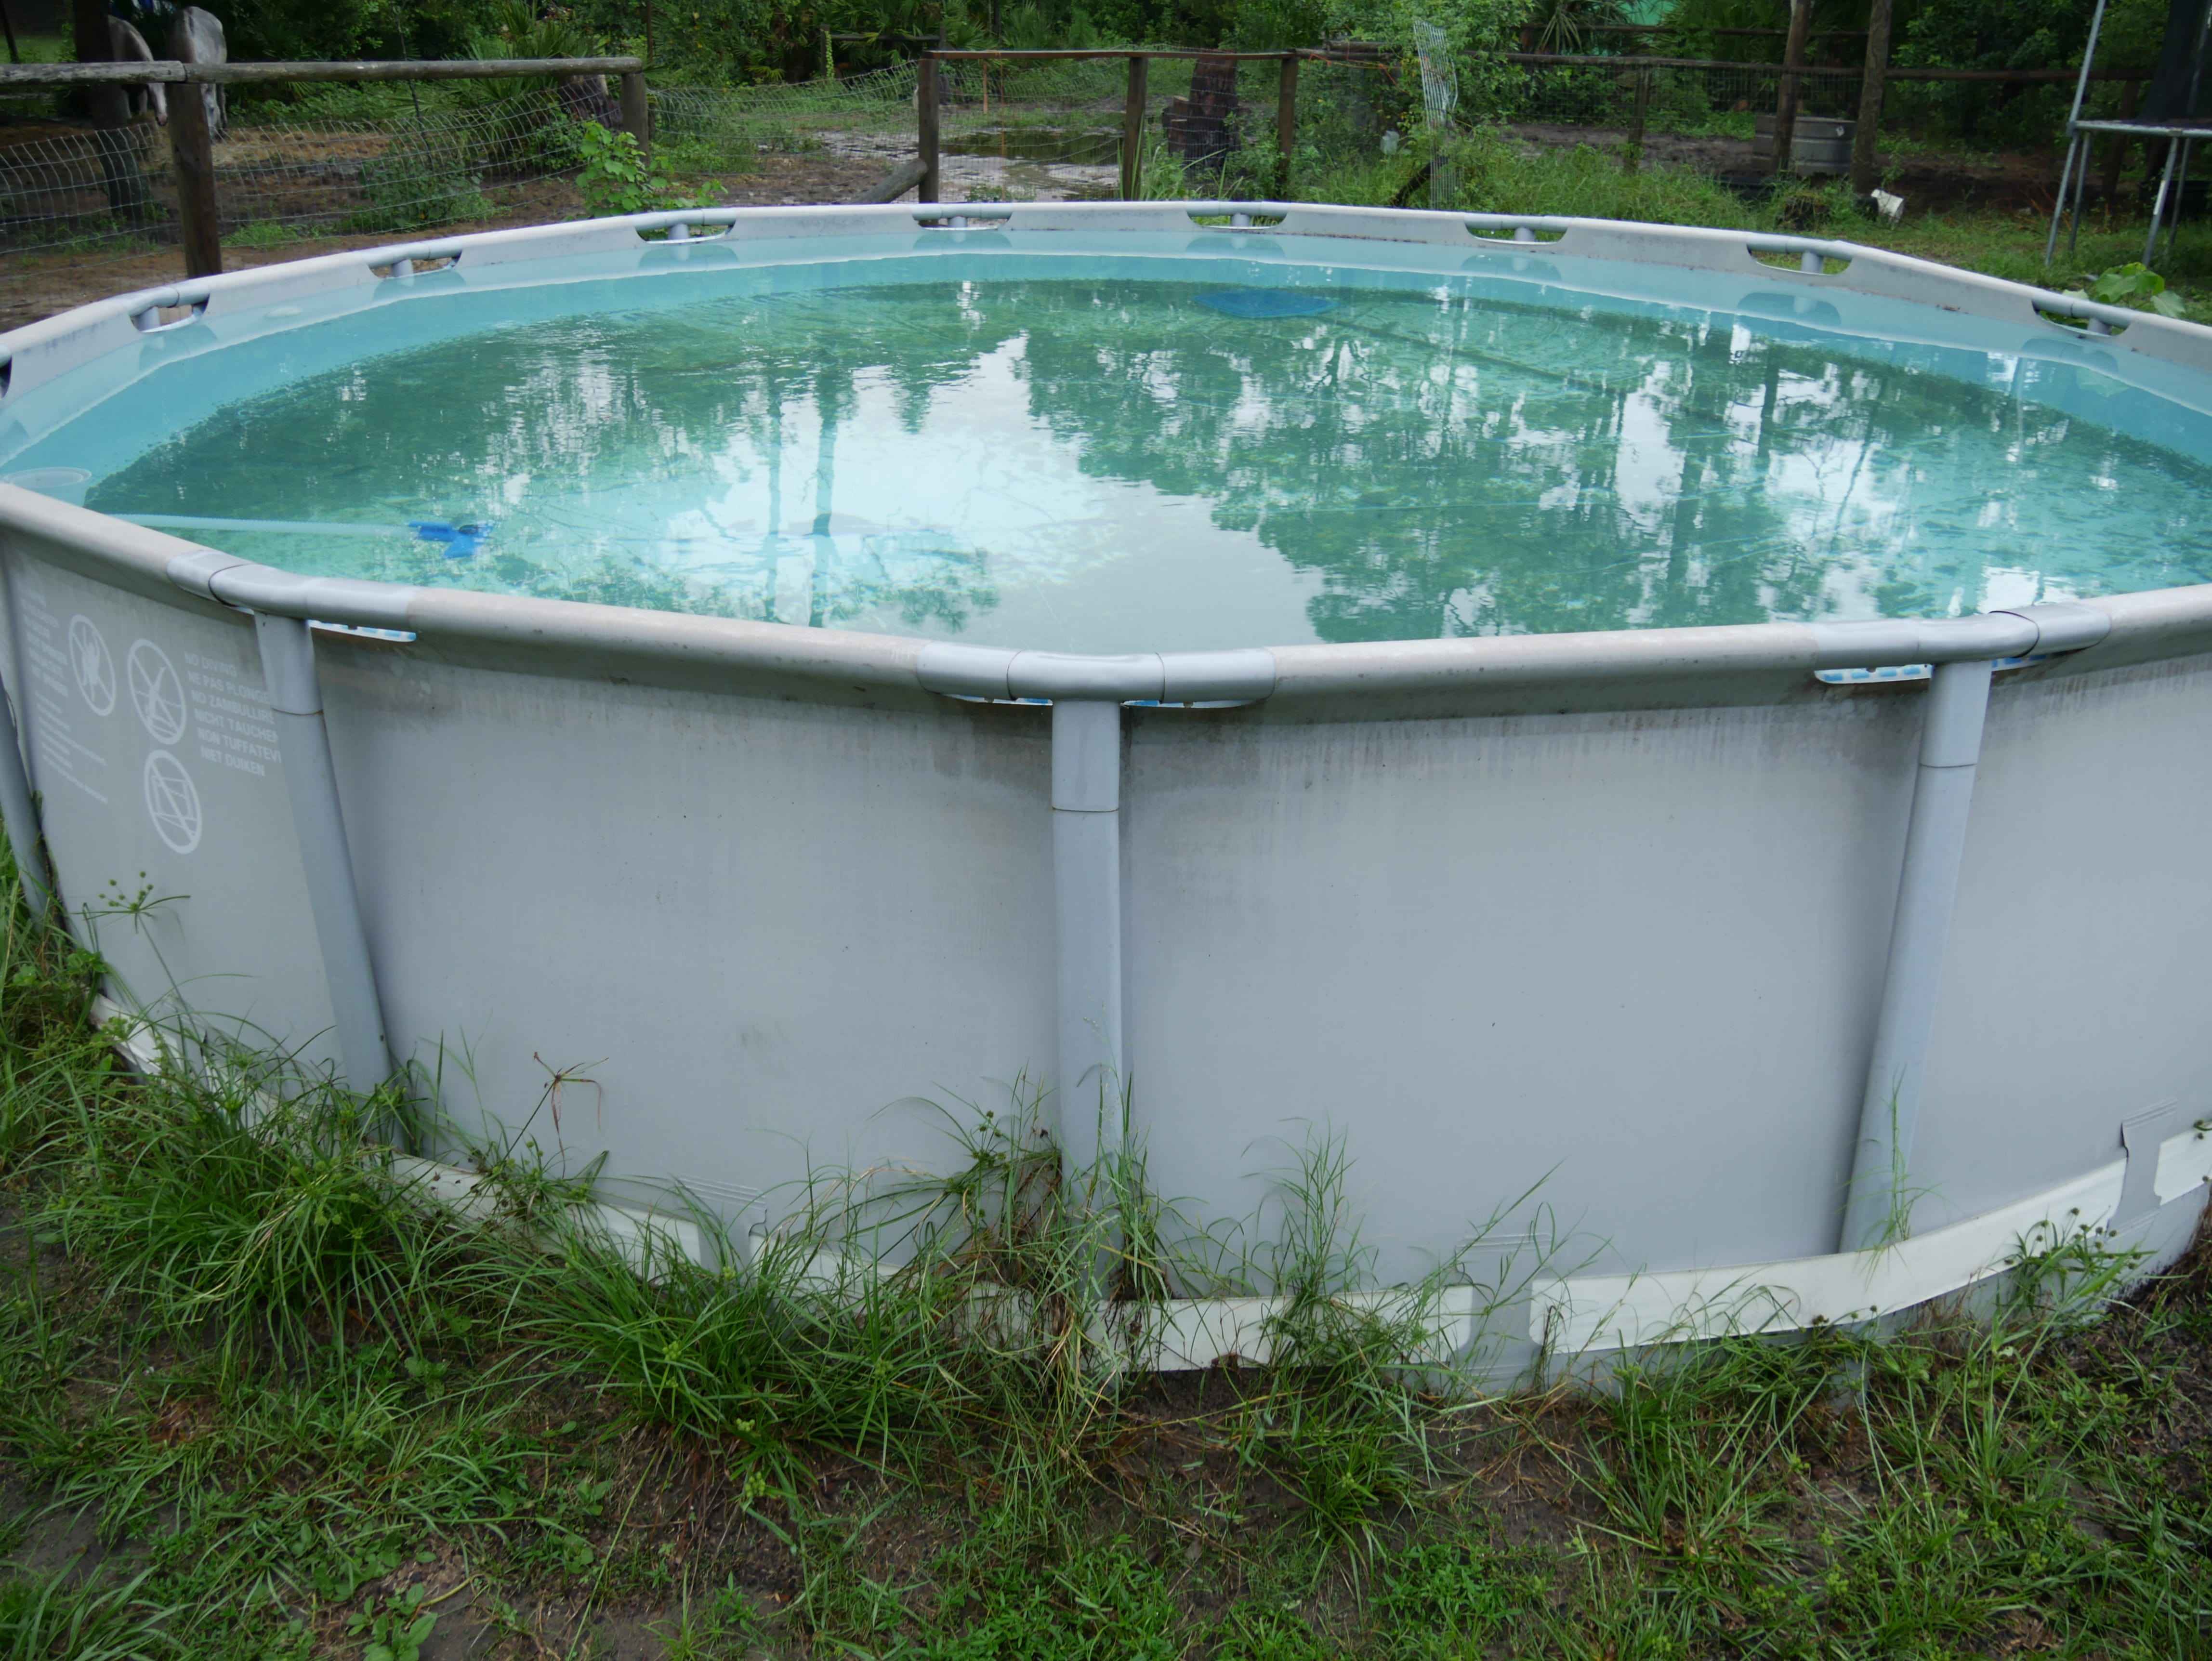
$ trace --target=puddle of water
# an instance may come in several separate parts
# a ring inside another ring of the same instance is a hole
[[[972,131],[945,138],[939,146],[943,154],[1090,166],[1119,166],[1120,135],[1113,131],[1008,127]]]
[[[941,198],[948,203],[977,200],[1055,200],[1108,198],[1117,194],[1119,181],[1119,136],[1109,130],[1010,127],[970,131],[945,137],[941,143]],[[887,166],[910,158],[915,152],[912,136],[830,131],[819,135],[825,151],[835,155],[883,160]]]

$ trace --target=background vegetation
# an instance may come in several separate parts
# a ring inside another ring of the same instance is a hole
[[[517,15],[540,18],[596,46],[641,46],[650,31],[659,66],[735,79],[805,78],[819,71],[823,31],[866,38],[838,42],[836,57],[864,65],[923,40],[1036,46],[1132,43],[1272,49],[1347,39],[1404,42],[1413,17],[1432,20],[1467,50],[1520,46],[1524,30],[1541,50],[1620,50],[1625,40],[1601,26],[1644,18],[1653,9],[1626,0],[552,0],[486,5],[483,0],[211,0],[237,58],[279,58],[465,55],[489,34],[514,33]],[[1896,0],[1896,61],[1916,65],[1983,69],[2066,68],[2079,60],[2094,0]],[[1674,0],[1657,46],[1692,55],[1771,61],[1780,58],[1779,40],[1717,35],[1716,28],[1785,27],[1789,0]],[[2155,58],[2166,11],[2161,0],[2112,0],[2104,31],[2112,64],[2148,66]],[[1863,29],[1868,0],[1814,0],[1815,31]],[[1814,41],[1814,61],[1855,62],[1856,40]]]

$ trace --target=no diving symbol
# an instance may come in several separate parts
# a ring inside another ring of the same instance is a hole
[[[182,764],[167,751],[156,750],[149,754],[143,771],[143,790],[146,805],[157,833],[168,848],[179,854],[189,854],[196,849],[201,838],[203,822],[201,804],[195,786]]]
[[[116,678],[110,653],[101,635],[89,619],[81,614],[72,617],[69,630],[69,655],[75,678],[87,703],[95,714],[105,717],[113,710],[116,700]]]
[[[158,745],[175,745],[185,734],[187,722],[186,703],[179,678],[164,653],[150,641],[141,639],[133,643],[126,658],[126,673],[132,702],[141,721]]]

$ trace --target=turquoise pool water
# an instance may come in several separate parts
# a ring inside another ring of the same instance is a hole
[[[960,278],[787,290],[718,278],[689,297],[624,308],[620,284],[586,309],[418,338],[293,377],[220,407],[96,470],[88,506],[167,520],[193,539],[289,569],[1059,650],[1097,652],[1954,612],[2212,580],[2212,469],[2097,418],[2106,402],[2148,395],[2071,368],[2063,400],[2022,393],[2018,362],[1959,350],[1880,344],[1676,306],[1594,305],[1449,277],[1399,288],[1301,286],[1291,304],[1249,285],[1106,277]],[[66,432],[40,458],[70,460]]]

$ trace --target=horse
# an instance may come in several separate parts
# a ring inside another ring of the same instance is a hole
[[[153,63],[158,61],[143,35],[130,22],[111,16],[107,19],[111,61],[118,63]],[[149,107],[152,108],[157,123],[165,126],[168,117],[166,96],[162,84],[151,82],[125,88],[126,106],[132,119]]]
[[[172,58],[187,64],[214,65],[228,62],[224,29],[219,19],[204,8],[188,5],[177,10],[169,32],[168,46]],[[221,138],[227,129],[227,89],[212,82],[200,85],[210,139]]]

